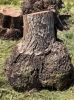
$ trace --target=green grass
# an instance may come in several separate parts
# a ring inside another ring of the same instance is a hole
[[[13,90],[13,89],[9,84],[7,80],[7,78],[4,74],[3,66],[6,59],[10,56],[12,49],[19,41],[14,41],[4,40],[0,40],[0,100],[74,100],[74,86],[72,86],[68,89],[64,91],[55,91],[43,90],[36,92],[32,92],[31,94],[26,92],[25,94],[25,92],[21,93],[19,93]],[[67,47],[69,52],[72,59],[73,66],[74,64],[74,27],[70,27],[72,28],[68,31],[58,32],[58,37],[63,40]]]
[[[16,9],[20,9],[21,5],[21,2],[24,0],[0,0],[0,8],[4,6],[5,7],[11,7]]]
[[[72,60],[73,66],[74,64],[74,27],[73,26],[69,29],[71,30],[60,32],[58,32],[58,37],[63,40],[67,48],[69,53],[70,53],[70,56]]]

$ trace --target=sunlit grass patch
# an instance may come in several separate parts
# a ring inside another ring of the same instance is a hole
[[[17,42],[16,41],[12,42],[14,41],[4,40],[6,41],[0,40],[0,75],[3,71],[2,70],[4,69],[2,69],[5,61],[7,57],[9,57],[12,49],[15,45]]]
[[[70,53],[70,56],[72,60],[73,66],[74,64],[74,27],[71,27],[70,30],[66,31],[58,32],[58,36],[62,41],[63,39],[63,41],[65,44],[67,48],[69,53]]]

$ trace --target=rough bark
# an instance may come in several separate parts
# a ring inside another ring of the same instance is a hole
[[[29,54],[33,53],[37,53],[39,50],[39,53],[43,51],[44,49],[48,47],[48,45],[49,45],[55,41],[56,40],[55,36],[54,25],[54,20],[53,13],[48,11],[42,11],[44,12],[30,14],[26,15],[23,16],[24,24],[24,34],[23,32],[25,41],[25,47],[24,45],[25,48],[25,52],[27,53],[31,53]]]
[[[50,88],[54,88],[58,90],[61,90],[65,88],[69,85],[70,85],[73,80],[74,80],[73,73],[72,71],[73,67],[71,63],[71,59],[70,58],[67,50],[63,42],[57,41],[56,42],[54,27],[54,16],[53,12],[46,11],[42,11],[44,12],[34,13],[26,15],[23,16],[24,24],[24,35],[22,41],[18,44],[17,45],[13,50],[12,54],[11,54],[10,58],[8,58],[5,64],[5,68],[4,66],[5,72],[12,87],[18,90],[24,90],[34,88],[38,89],[38,88],[42,87],[46,88],[47,86],[50,90]]]

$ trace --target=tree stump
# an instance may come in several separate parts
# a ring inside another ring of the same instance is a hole
[[[25,36],[23,36],[25,40],[25,47],[26,51],[24,52],[29,53],[31,53],[29,54],[34,53],[38,53],[39,51],[39,53],[43,51],[52,43],[56,40],[55,36],[54,25],[54,20],[53,13],[48,11],[44,11],[42,12],[35,13],[31,14],[28,14],[23,16],[24,26],[24,31],[23,35]]]
[[[23,17],[20,15],[20,11],[9,8],[4,8],[0,10],[0,30],[2,30],[2,31],[0,31],[0,38],[2,38],[2,39],[17,39],[23,36],[22,35],[23,34],[22,31],[23,31],[23,27],[22,26],[23,26]],[[6,31],[4,31],[5,29]],[[10,30],[9,32],[8,30]],[[4,32],[6,32],[4,33]],[[3,32],[3,33],[2,33]],[[14,32],[14,33],[13,33]],[[14,35],[13,34],[14,34]]]
[[[16,40],[20,39],[23,35],[21,30],[20,29],[10,28],[0,28],[0,39],[7,40],[7,39],[10,40]]]
[[[32,88],[37,88],[35,89],[42,88],[46,88],[46,87],[50,89],[53,88],[61,90],[65,88],[71,84],[71,83],[74,79],[72,72],[73,67],[71,63],[71,59],[70,58],[67,50],[63,42],[58,41],[57,42],[55,37],[54,22],[54,16],[53,12],[47,11],[44,11],[40,12],[29,14],[23,16],[24,26],[24,33],[22,41],[18,44],[17,45],[13,50],[11,55],[10,58],[8,58],[5,64],[4,70],[5,68],[5,73],[7,76],[10,83],[12,87],[18,90],[28,90]]]

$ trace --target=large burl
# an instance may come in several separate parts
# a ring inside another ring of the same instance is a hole
[[[41,12],[40,12],[29,14],[23,16],[24,25],[23,38],[19,44],[14,48],[12,53],[10,57],[7,59],[4,67],[5,71],[5,75],[6,74],[11,85],[11,86],[17,90],[29,90],[33,88],[39,89],[40,88],[47,88],[51,89],[51,88],[55,89],[60,90],[67,88],[71,83],[74,79],[73,74],[73,67],[71,63],[71,59],[70,58],[67,50],[66,47],[63,42],[57,41],[56,42],[54,27],[54,13],[51,11],[43,11]]]

